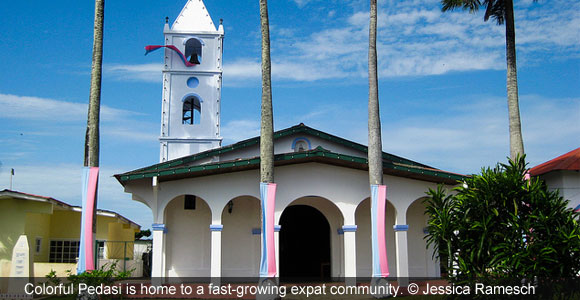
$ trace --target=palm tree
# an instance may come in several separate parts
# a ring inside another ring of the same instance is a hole
[[[103,44],[104,10],[105,0],[95,0],[94,33],[94,37],[92,63],[90,91],[86,134],[85,141],[84,167],[99,167],[99,133],[101,82],[102,66]],[[96,234],[96,219],[97,197],[97,188],[95,185],[95,196],[93,204],[92,230],[93,234],[93,241]]]
[[[372,258],[372,277],[378,280],[370,282],[373,284],[380,284],[382,278],[389,275],[386,249],[386,245],[378,242],[385,239],[381,235],[379,228],[384,228],[385,224],[386,202],[386,186],[383,185],[383,171],[382,148],[380,116],[378,94],[377,53],[376,47],[377,25],[377,0],[370,0],[369,48],[368,57],[369,81],[368,118],[368,150],[369,180],[371,195],[371,224],[375,224],[371,230],[372,240],[371,244],[373,253]]]
[[[513,0],[442,0],[442,11],[444,12],[458,8],[462,8],[472,13],[476,12],[483,5],[486,9],[484,17],[484,21],[488,21],[490,17],[496,20],[497,24],[501,25],[505,23],[506,35],[506,50],[507,72],[507,94],[509,122],[510,150],[510,156],[513,161],[518,156],[523,156],[524,152],[523,137],[522,139],[518,94],[516,58],[515,33],[515,27],[513,5]]]
[[[261,109],[261,121],[260,144],[260,180],[264,183],[274,183],[274,166],[273,123],[271,80],[270,46],[268,13],[267,0],[260,0],[260,15],[262,39],[262,86]]]
[[[275,276],[277,271],[275,260],[274,229],[274,220],[273,207],[275,207],[275,196],[276,186],[274,183],[274,153],[273,130],[272,91],[271,90],[271,74],[270,51],[269,26],[267,0],[260,0],[260,18],[262,38],[262,86],[261,109],[260,153],[260,180],[262,231],[262,247],[260,269],[260,278],[270,278]],[[260,281],[260,285],[268,283],[265,281]]]
[[[380,116],[379,112],[378,89],[377,62],[376,40],[377,28],[377,0],[370,0],[370,16],[369,39],[368,67],[369,69],[369,89],[368,112],[368,138],[369,142],[368,149],[369,177],[369,181],[371,185],[383,185],[382,148]]]
[[[104,13],[104,0],[95,0],[94,38],[92,63],[91,78],[90,93],[85,146],[84,166],[99,167],[99,129],[100,107],[101,85],[102,62],[103,50],[103,35]]]

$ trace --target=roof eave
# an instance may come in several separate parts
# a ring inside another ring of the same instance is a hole
[[[255,156],[254,158],[239,160],[196,166],[145,172],[141,173],[124,174],[114,175],[123,186],[129,181],[147,178],[151,178],[155,176],[164,181],[198,177],[249,170],[258,169],[260,158]],[[288,153],[275,155],[275,166],[281,166],[313,162],[339,166],[362,170],[368,170],[368,165],[366,159],[352,156],[339,154],[326,151],[320,151],[315,150],[302,153]],[[459,174],[450,173],[435,169],[421,168],[388,162],[384,162],[384,174],[397,176],[445,184],[456,184],[458,180],[462,180],[466,176]]]

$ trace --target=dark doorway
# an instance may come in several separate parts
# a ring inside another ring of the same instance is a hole
[[[330,279],[330,227],[328,221],[322,213],[313,207],[305,205],[294,205],[286,208],[283,213],[280,220],[281,229],[280,234],[280,277],[282,281],[321,281]]]

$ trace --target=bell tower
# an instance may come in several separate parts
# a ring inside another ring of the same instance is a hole
[[[221,146],[220,125],[220,109],[222,78],[222,62],[224,30],[220,19],[220,24],[217,30],[202,0],[189,0],[171,27],[166,23],[164,28],[165,46],[153,46],[164,47],[163,88],[160,145],[160,161],[162,162],[200,152]]]

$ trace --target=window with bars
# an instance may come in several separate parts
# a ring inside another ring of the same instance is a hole
[[[71,240],[51,240],[50,243],[49,262],[60,263],[75,263],[78,256],[79,250],[79,246],[80,242]]]

